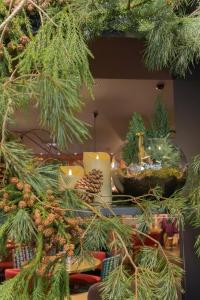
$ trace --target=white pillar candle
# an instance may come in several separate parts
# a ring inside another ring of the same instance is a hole
[[[60,167],[61,175],[60,186],[61,190],[69,189],[73,189],[74,188],[77,181],[81,179],[84,175],[84,169],[80,166],[62,166]]]
[[[85,170],[86,174],[87,174],[93,169],[97,169],[102,171],[103,175],[103,185],[100,194],[101,197],[96,197],[95,202],[99,202],[111,203],[112,199],[111,180],[111,164],[110,155],[106,153],[102,152],[84,152],[83,155],[83,163]]]

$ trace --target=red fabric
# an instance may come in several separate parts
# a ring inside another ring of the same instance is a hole
[[[101,261],[101,263],[106,257],[106,253],[102,251],[93,251],[91,254],[93,257]],[[100,265],[96,267],[96,269],[101,270],[102,264],[102,263]]]
[[[0,262],[0,268],[5,269],[9,269],[13,268],[13,262],[11,261],[2,261],[4,262]]]
[[[100,282],[101,281],[101,277],[99,276],[87,274],[81,273],[78,273],[70,275],[70,281],[75,282],[83,282],[91,284]]]
[[[5,272],[5,279],[8,280],[14,277],[20,273],[20,269],[6,269]]]

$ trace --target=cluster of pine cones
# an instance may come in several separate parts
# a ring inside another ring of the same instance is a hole
[[[36,198],[32,191],[31,187],[29,184],[21,182],[17,177],[12,177],[10,180],[11,185],[15,186],[16,187],[16,191],[20,191],[21,192],[21,196],[19,200],[19,197],[18,200],[13,199],[13,191],[11,192],[4,192],[2,196],[2,198],[0,202],[0,209],[1,209],[6,213],[8,213],[12,211],[17,209],[21,209],[29,207],[33,207],[34,204],[36,200]]]
[[[76,189],[80,190],[81,191],[77,191],[77,195],[81,198],[80,199],[88,203],[92,203],[94,201],[95,195],[99,194],[101,190],[101,188],[103,184],[103,175],[102,171],[94,169],[91,171],[76,183],[75,188]]]
[[[25,209],[32,219],[35,228],[37,232],[43,235],[43,245],[42,268],[39,268],[38,272],[42,274],[47,266],[44,262],[49,262],[55,254],[56,257],[66,255],[73,256],[74,252],[75,244],[76,239],[80,239],[84,232],[83,226],[84,220],[80,217],[69,218],[65,216],[65,210],[60,205],[52,190],[47,190],[45,195],[46,201],[42,204],[38,200],[29,184],[21,181],[18,177],[12,177],[6,191],[2,192],[0,196],[0,209],[4,211],[7,214],[15,214],[18,209]],[[62,228],[62,233],[60,230],[60,223]]]

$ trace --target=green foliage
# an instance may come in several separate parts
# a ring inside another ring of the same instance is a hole
[[[139,299],[164,299],[166,300],[171,299],[175,300],[178,299],[177,287],[181,288],[181,283],[183,272],[182,268],[180,266],[180,259],[171,260],[170,257],[165,256],[160,249],[161,248],[144,247],[139,251],[137,256],[138,264],[138,281],[139,285],[138,294]]]
[[[100,284],[100,288],[102,291],[102,298],[106,300],[111,300],[116,299],[116,294],[118,300],[129,299],[134,299],[133,296],[133,276],[127,273],[126,269],[121,266],[119,266],[113,271],[111,273],[108,277],[104,279],[104,281]]]
[[[164,104],[161,97],[162,96],[158,96],[155,103],[155,109],[153,117],[151,122],[150,127],[147,133],[148,137],[155,138],[165,138],[169,135],[170,131],[170,128],[168,119],[168,115]]]
[[[127,142],[128,143],[124,146],[122,156],[123,154],[123,158],[127,164],[129,164],[133,162],[138,162],[138,152],[137,139],[136,134],[141,132],[145,134],[145,128],[144,123],[140,114],[138,113],[134,113],[130,121],[129,126],[128,132],[126,138]]]
[[[8,232],[8,236],[11,240],[17,242],[15,243],[20,243],[22,244],[31,242],[36,235],[36,229],[32,219],[27,211],[23,209],[19,209],[16,214],[14,218],[10,224]]]
[[[162,165],[162,167],[175,167],[179,166],[180,160],[180,152],[171,142],[167,137],[163,138],[153,138],[149,140],[149,145],[147,148],[147,152],[154,161],[157,161],[161,163]]]
[[[19,143],[14,141],[10,141],[3,144],[1,146],[0,152],[3,159],[6,163],[7,168],[11,174],[17,174],[23,180],[24,180],[32,186],[39,196],[43,195],[44,191],[49,187],[57,189],[58,183],[58,165],[38,165],[34,160],[31,151],[26,149],[23,145]]]

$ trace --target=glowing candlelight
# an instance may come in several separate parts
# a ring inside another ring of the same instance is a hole
[[[98,202],[105,202],[110,203],[112,199],[111,182],[111,164],[110,155],[106,153],[102,152],[84,152],[83,155],[83,162],[86,174],[87,174],[93,169],[101,170],[103,174],[103,186],[102,186],[100,194],[102,198],[102,201],[98,196],[95,201]]]
[[[81,179],[84,175],[84,169],[80,166],[61,166],[60,169],[60,186],[61,190],[69,189],[73,189],[74,188],[77,181]]]

